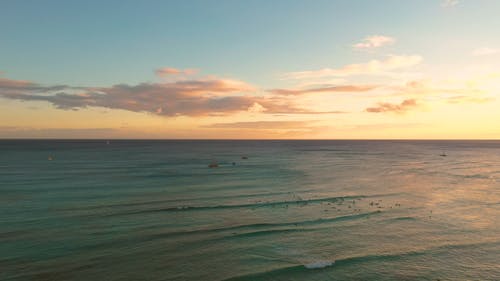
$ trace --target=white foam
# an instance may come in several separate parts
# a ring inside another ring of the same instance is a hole
[[[308,269],[315,269],[324,268],[330,266],[331,266],[336,262],[332,261],[317,261],[307,264],[303,265]]]

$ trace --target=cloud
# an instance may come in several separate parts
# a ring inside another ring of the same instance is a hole
[[[379,86],[371,85],[338,85],[336,86],[330,86],[320,87],[305,89],[273,89],[269,91],[272,93],[278,95],[299,95],[313,93],[319,93],[342,92],[364,92],[372,90],[377,88]]]
[[[500,53],[500,49],[496,48],[484,47],[480,47],[482,48],[478,48],[474,50],[473,49],[472,55],[475,56],[484,56],[498,54]]]
[[[24,101],[43,101],[51,103],[58,109],[73,110],[89,107],[99,107],[149,113],[162,116],[182,116],[225,115],[243,111],[277,114],[327,114],[336,112],[317,112],[297,107],[291,101],[274,97],[254,96],[255,87],[242,81],[227,79],[213,78],[211,79],[187,80],[165,83],[144,83],[136,85],[121,84],[108,87],[93,87],[43,86],[27,81],[0,79],[0,97]]]
[[[49,95],[43,95],[36,93],[27,88],[27,92],[5,93],[0,93],[3,97],[21,100],[46,101],[51,103],[59,109],[77,109],[91,106],[115,109],[121,109],[138,112],[147,112],[160,115],[172,116],[179,115],[202,115],[212,113],[224,113],[245,110],[254,103],[253,98],[245,96],[227,95],[243,92],[247,92],[253,88],[245,83],[220,79],[218,80],[195,80],[170,83],[144,83],[132,86],[123,84],[110,87],[88,88],[78,93],[59,92]],[[225,96],[218,95],[225,94]]]
[[[413,108],[418,106],[418,105],[415,99],[409,99],[405,100],[399,104],[385,103],[378,103],[378,106],[374,107],[370,107],[365,109],[366,112],[376,113],[393,112],[399,113],[403,113]]]
[[[396,41],[394,38],[386,36],[378,35],[373,35],[367,37],[361,42],[355,44],[352,46],[356,49],[370,49],[377,48],[388,45],[392,44]]]
[[[352,129],[365,130],[376,130],[395,129],[399,129],[414,128],[423,127],[426,125],[422,123],[377,123],[375,124],[359,124],[352,127]]]
[[[275,116],[277,116],[289,114],[296,114],[294,115],[301,114],[307,115],[324,114],[346,114],[351,112],[343,111],[313,111],[305,110],[301,111],[295,110],[297,111],[289,112],[274,112]]]
[[[165,77],[175,75],[187,75],[187,76],[195,74],[199,71],[195,69],[184,69],[184,70],[168,67],[163,67],[165,68],[160,68],[155,71],[156,75],[160,77]]]
[[[4,78],[0,78],[0,89],[16,89],[30,87],[35,85],[31,82],[22,80],[15,80]]]
[[[443,0],[441,4],[442,7],[447,8],[453,7],[457,5],[460,2],[457,0]]]
[[[433,81],[428,79],[426,80],[415,80],[407,82],[404,86],[394,86],[390,87],[394,92],[389,96],[401,96],[407,98],[411,98],[420,99],[424,98],[432,100],[447,100],[451,103],[464,103],[468,102],[475,103],[484,103],[494,101],[494,99],[488,95],[489,90],[480,87],[479,82],[481,80],[472,79],[464,81],[445,80],[443,81]],[[482,78],[486,80],[491,78]]]
[[[366,63],[354,64],[350,64],[338,69],[325,68],[323,69],[310,71],[292,72],[282,75],[284,79],[306,79],[328,77],[344,77],[358,75],[380,75],[390,71],[412,67],[421,63],[422,57],[418,55],[390,55],[384,60],[372,60]]]

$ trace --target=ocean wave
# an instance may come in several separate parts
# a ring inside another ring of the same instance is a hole
[[[209,200],[235,199],[241,198],[245,198],[266,197],[272,196],[289,194],[289,192],[283,192],[269,192],[265,193],[243,194],[229,195],[215,196],[197,197],[191,198],[185,197],[187,198],[166,199],[162,200],[152,200],[140,202],[132,202],[124,203],[106,204],[86,206],[72,206],[68,208],[58,208],[53,210],[62,211],[90,210],[95,210],[104,209],[128,207],[143,206],[149,206],[153,204],[163,204],[175,202],[183,202]]]
[[[400,221],[413,220],[417,220],[417,218],[413,217],[394,217],[396,218],[392,218],[388,220],[396,221]]]
[[[288,228],[284,229],[277,229],[265,230],[249,232],[241,233],[236,233],[230,238],[243,238],[254,237],[263,235],[274,234],[280,234],[294,232],[298,232],[313,231],[316,229],[308,229],[298,228],[300,229],[292,228]]]
[[[222,240],[229,238],[237,238],[286,233],[295,232],[315,231],[320,228],[303,228],[306,226],[311,226],[359,219],[382,213],[377,211],[352,215],[348,215],[330,218],[323,218],[311,220],[277,223],[267,223],[247,224],[227,227],[206,229],[202,229],[187,231],[182,231],[158,234],[150,236],[149,239],[166,238],[179,237],[177,236],[185,237],[188,235],[200,235],[212,233],[217,233],[232,232],[217,239]]]
[[[325,260],[318,261],[314,261],[310,263],[296,265],[290,266],[286,266],[273,269],[266,271],[237,276],[221,280],[224,281],[228,281],[251,280],[266,280],[270,278],[282,277],[287,276],[292,276],[312,270],[324,270],[330,268],[335,268],[332,266],[337,264],[337,261],[331,260],[333,261]]]
[[[464,250],[471,248],[475,249],[482,246],[482,247],[498,245],[499,241],[492,242],[487,242],[464,244],[460,244],[444,245],[405,252],[382,254],[371,254],[358,256],[348,257],[341,259],[323,260],[301,265],[285,266],[260,272],[247,274],[229,278],[222,281],[254,280],[258,280],[281,277],[292,276],[297,276],[297,274],[304,273],[314,269],[333,270],[338,267],[348,266],[368,262],[380,262],[393,261],[416,256],[430,255],[434,255],[439,253],[457,249]]]
[[[481,174],[471,174],[467,175],[463,175],[464,178],[479,179],[488,179],[493,178],[489,175]]]

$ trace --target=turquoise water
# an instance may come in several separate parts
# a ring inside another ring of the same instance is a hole
[[[0,141],[0,280],[500,280],[500,141],[112,141],[108,144],[104,141],[5,141]],[[219,168],[207,168],[212,161],[218,161]]]

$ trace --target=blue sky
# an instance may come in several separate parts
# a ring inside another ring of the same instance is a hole
[[[255,83],[275,84],[273,75],[282,72],[342,65],[354,60],[362,61],[371,54],[352,52],[350,47],[352,43],[370,34],[387,34],[398,38],[398,49],[406,53],[424,53],[432,60],[446,60],[455,49],[473,48],[471,38],[485,44],[500,40],[492,37],[500,23],[496,11],[500,11],[500,1],[463,1],[452,9],[443,9],[439,1],[209,1],[22,1],[3,1],[0,17],[1,43],[0,61],[3,69],[11,77],[47,83],[65,83],[85,85],[106,85],[125,82],[136,83],[153,79],[152,69],[168,65],[183,68],[198,68],[207,73],[240,77]]]

